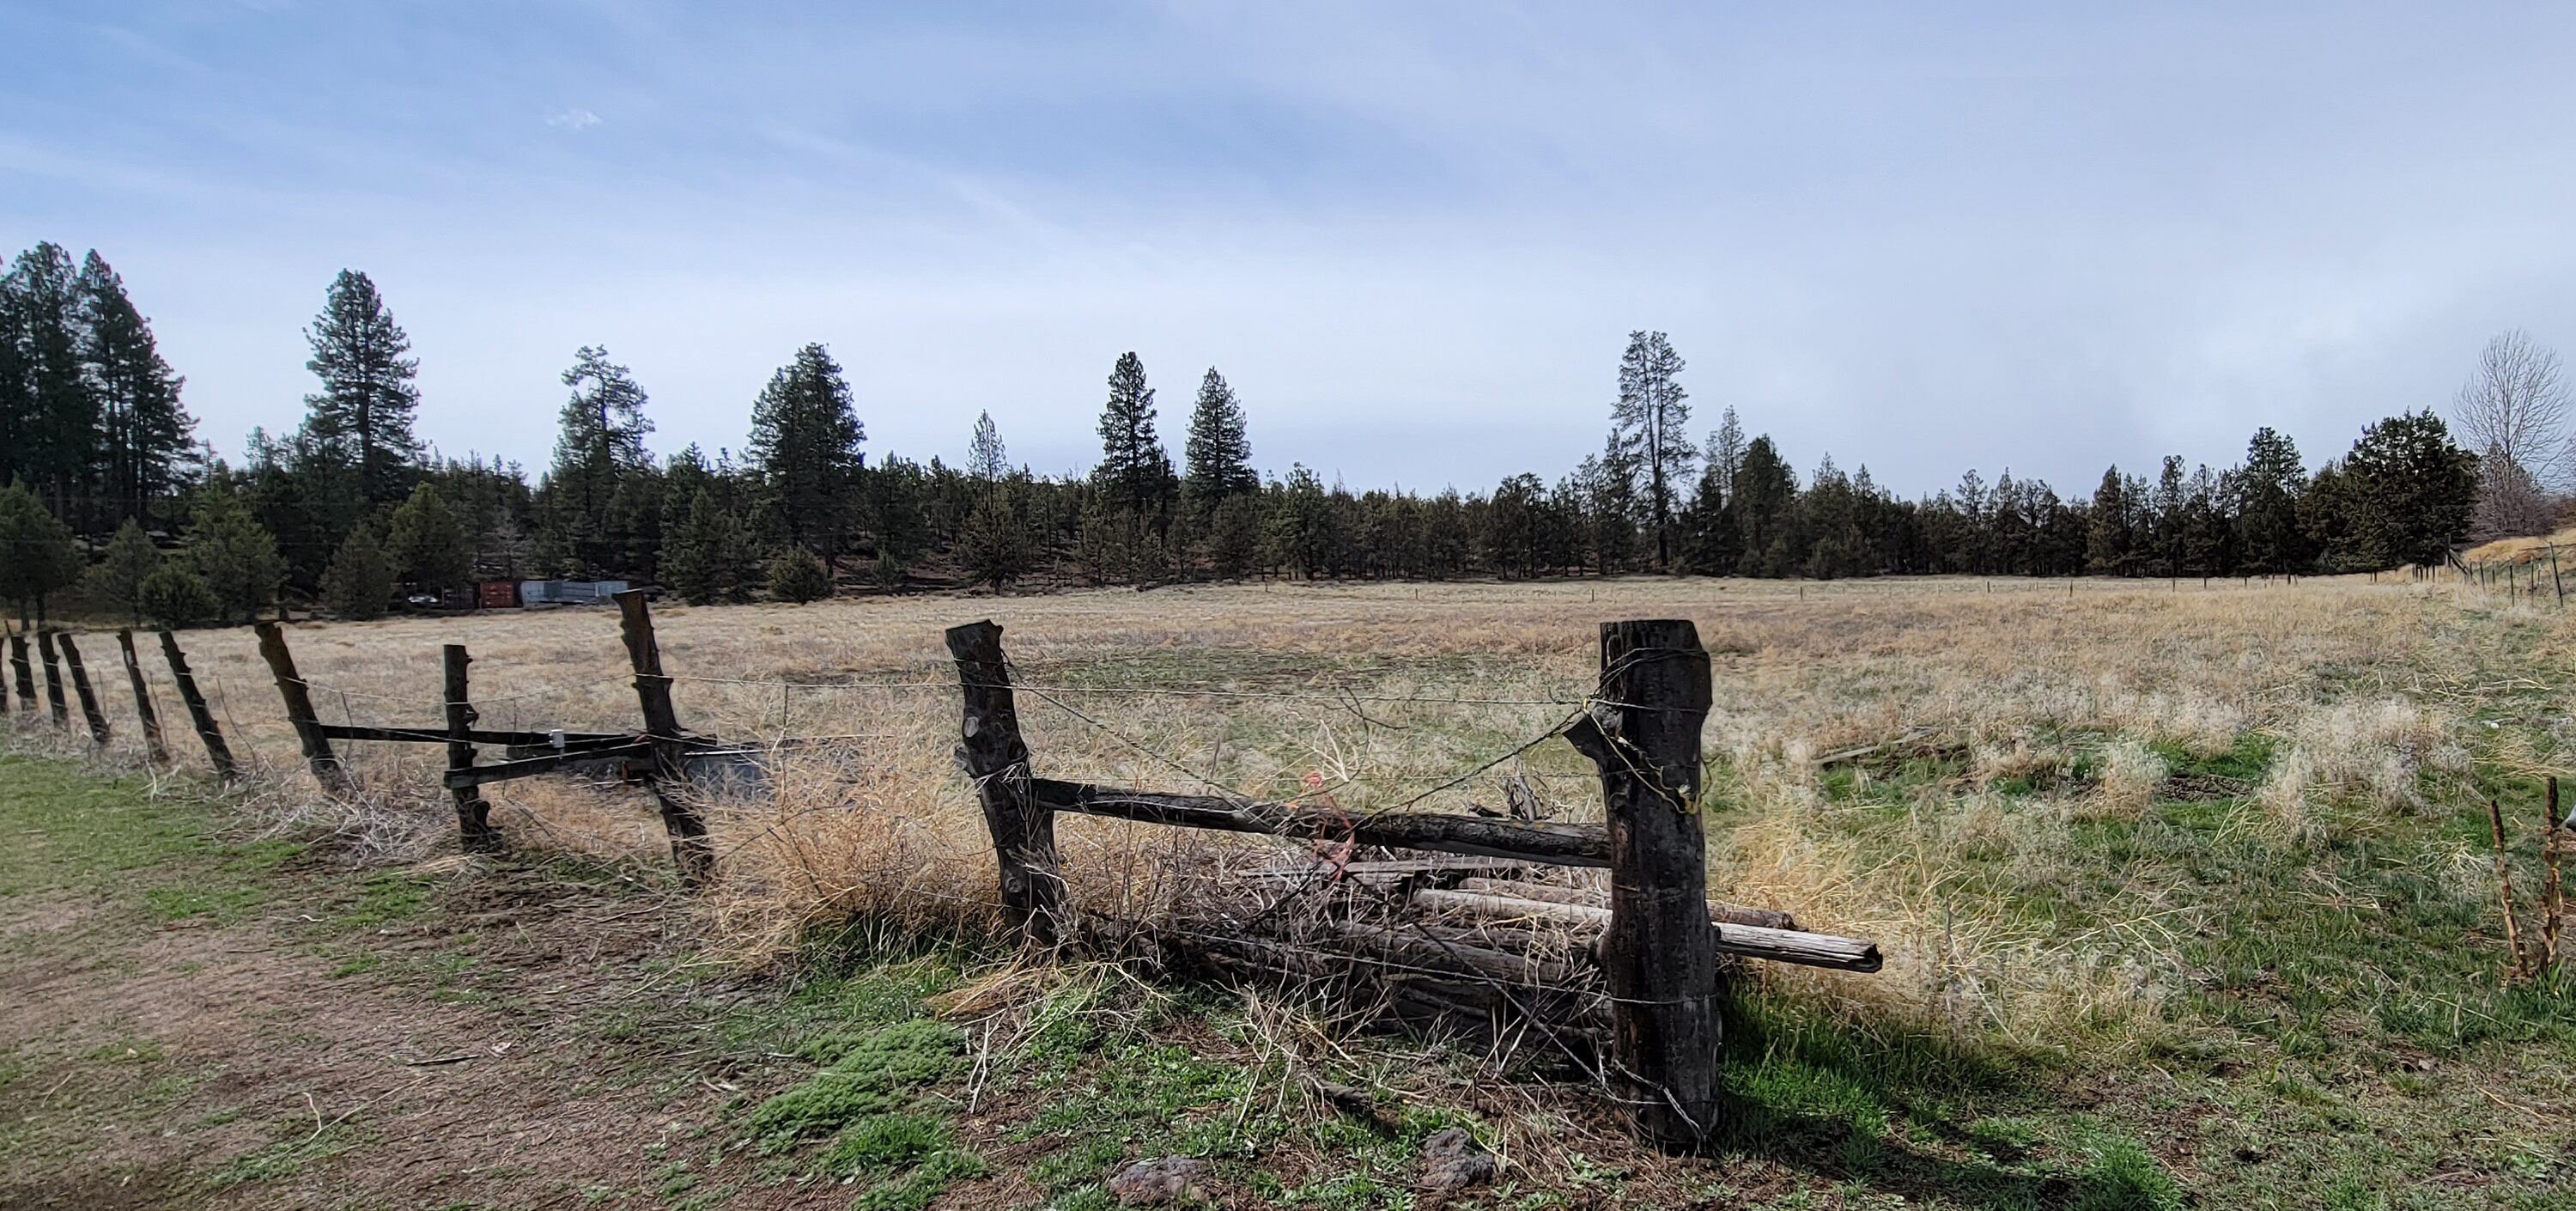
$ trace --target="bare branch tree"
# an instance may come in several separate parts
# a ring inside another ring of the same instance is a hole
[[[2460,391],[2452,412],[2467,446],[2492,462],[2500,458],[2522,469],[2544,486],[2563,479],[2568,452],[2566,431],[2570,400],[2557,354],[2517,328],[2493,337],[2481,351],[2477,370]]]

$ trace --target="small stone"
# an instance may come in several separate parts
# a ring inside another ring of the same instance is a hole
[[[1175,1156],[1136,1161],[1110,1177],[1107,1184],[1109,1191],[1119,1204],[1132,1206],[1205,1201],[1205,1194],[1199,1184],[1209,1173],[1206,1162],[1193,1158]]]
[[[1497,1161],[1465,1128],[1451,1127],[1436,1133],[1426,1140],[1423,1149],[1424,1185],[1434,1191],[1454,1191],[1491,1182],[1497,1171]]]

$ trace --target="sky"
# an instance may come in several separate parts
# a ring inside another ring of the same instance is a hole
[[[1051,473],[1090,466],[1107,373],[1123,350],[1143,357],[1176,460],[1200,374],[1220,368],[1249,411],[1255,465],[1275,475],[1297,461],[1354,485],[1477,491],[1524,469],[1552,480],[1601,444],[1629,331],[1669,332],[1701,433],[1730,405],[1805,473],[1825,454],[1907,496],[2005,469],[2084,492],[2109,463],[2234,462],[2258,424],[2293,434],[2312,463],[2340,453],[2372,419],[2449,402],[2488,336],[2518,326],[2550,346],[2576,339],[2576,5],[2372,5],[1213,3],[676,4],[597,1],[0,0],[0,255],[45,239],[107,257],[151,321],[206,440],[233,456],[253,425],[290,430],[312,385],[303,333],[340,268],[371,275],[420,358],[420,435],[442,451],[546,464],[575,349],[602,344],[650,391],[656,449],[742,447],[751,398],[803,342],[822,341],[846,369],[873,452],[961,459],[978,412],[990,410],[1014,460]]]

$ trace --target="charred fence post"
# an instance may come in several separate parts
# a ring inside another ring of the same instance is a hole
[[[134,698],[138,719],[143,729],[150,760],[157,765],[167,764],[169,759],[163,732],[138,660],[131,629],[119,629],[118,640],[123,663]]]
[[[988,620],[947,629],[946,644],[958,668],[963,699],[961,740],[956,750],[957,765],[974,782],[994,845],[1005,921],[1024,941],[1050,947],[1062,939],[1063,888],[1054,837],[1053,813],[1034,794],[1029,752],[1021,734],[1001,641],[1002,627]]]
[[[681,776],[680,731],[670,692],[671,679],[664,674],[644,589],[630,589],[613,595],[621,613],[621,637],[628,652],[646,734],[652,745],[652,768],[646,781],[657,799],[683,885],[700,887],[712,874],[713,854],[703,819],[672,787]]]
[[[84,663],[70,633],[63,633],[56,638],[68,669],[89,732],[95,745],[103,747],[109,743],[111,734],[109,723],[99,705],[93,686],[86,674]]]
[[[192,724],[204,745],[218,778],[228,784],[236,779],[236,770],[232,754],[172,632],[165,628],[158,632],[159,641]]]
[[[9,635],[10,665],[14,676],[16,693],[22,708],[31,713],[35,710],[37,702],[25,633],[21,632]]]
[[[469,654],[462,643],[443,646],[445,720],[450,738],[447,748],[449,770],[470,770],[475,764],[477,754],[470,735],[478,714],[470,702],[468,676]],[[477,786],[453,786],[450,791],[459,819],[461,849],[469,853],[498,851],[501,847],[500,833],[489,824],[489,802],[480,797]]]
[[[62,682],[58,651],[53,632],[39,629],[38,640],[44,675],[47,700],[53,723],[58,728],[69,727],[69,718]]]
[[[328,794],[341,795],[354,791],[354,784],[321,728],[310,697],[309,686],[299,675],[279,623],[264,620],[255,625],[261,655],[270,668],[309,767]]]
[[[1613,1079],[1642,1134],[1670,1148],[1696,1149],[1712,1143],[1720,1126],[1721,993],[1716,936],[1707,905],[1704,827],[1700,815],[1702,728],[1712,701],[1711,662],[1687,619],[1607,622],[1601,628],[1602,683],[1590,710],[1566,735],[1600,770],[1610,837],[1610,914],[1601,954],[1611,1001]]]

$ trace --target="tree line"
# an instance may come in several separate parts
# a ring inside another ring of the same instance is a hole
[[[1967,472],[1955,487],[1907,500],[1825,455],[1802,477],[1769,435],[1750,435],[1731,407],[1705,435],[1693,432],[1684,361],[1663,332],[1633,332],[1619,363],[1604,446],[1552,482],[1521,472],[1482,492],[1353,490],[1298,463],[1271,477],[1255,471],[1246,405],[1215,367],[1198,380],[1177,465],[1159,433],[1156,391],[1133,351],[1112,363],[1099,420],[1101,459],[1089,473],[1050,477],[1014,464],[990,414],[975,418],[962,462],[868,455],[855,393],[823,344],[800,347],[751,401],[742,450],[654,452],[647,389],[602,346],[581,347],[563,372],[559,436],[549,464],[533,476],[512,461],[440,457],[414,431],[420,400],[409,339],[366,274],[343,270],[306,333],[315,385],[292,431],[253,430],[238,467],[192,442],[181,386],[107,262],[44,243],[18,256],[0,292],[1,591],[27,620],[77,584],[88,606],[179,624],[242,620],[290,595],[365,619],[414,594],[454,605],[478,579],[615,578],[662,585],[689,601],[794,600],[912,585],[1145,584],[1215,578],[1424,579],[1662,573],[1827,578],[1913,574],[2198,576],[2349,571],[2439,561],[2476,529],[2545,529],[2557,515],[2552,468],[2566,437],[2554,357],[2517,332],[2497,339],[2452,411],[2477,454],[2431,408],[2380,420],[2313,471],[2287,434],[2259,428],[2237,465],[2187,467],[2179,456],[2105,473],[2089,495],[2064,496],[2041,478]]]

